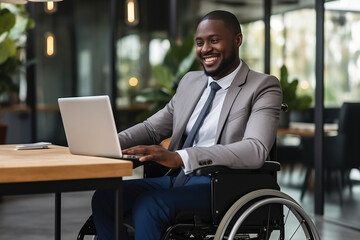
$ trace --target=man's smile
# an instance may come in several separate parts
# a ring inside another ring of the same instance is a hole
[[[211,56],[213,57],[204,57],[203,60],[206,65],[211,65],[215,63],[218,59],[218,57]]]

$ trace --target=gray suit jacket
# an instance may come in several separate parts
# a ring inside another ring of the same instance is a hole
[[[282,98],[282,94],[279,82],[276,77],[260,73],[251,70],[242,60],[240,68],[227,93],[221,112],[216,135],[216,145],[209,147],[195,147],[187,149],[190,159],[191,169],[196,169],[205,165],[224,165],[234,168],[259,168],[267,158],[276,136]],[[158,144],[165,139],[171,137],[169,150],[174,151],[180,148],[181,139],[187,123],[207,83],[207,77],[202,70],[185,74],[178,87],[176,93],[168,104],[161,110],[142,123],[136,125],[118,134],[122,148],[126,148],[141,144],[145,145]]]

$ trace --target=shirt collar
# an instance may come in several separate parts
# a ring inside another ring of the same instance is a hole
[[[234,71],[222,78],[217,80],[214,80],[210,75],[208,78],[208,85],[210,85],[210,83],[214,81],[218,83],[222,89],[226,89],[225,90],[229,88],[235,76],[239,70],[241,65],[241,61],[240,63],[236,69]]]

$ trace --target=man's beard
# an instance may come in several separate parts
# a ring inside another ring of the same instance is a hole
[[[225,58],[215,70],[211,71],[207,71],[204,65],[202,63],[204,71],[207,76],[211,76],[212,77],[222,75],[220,74],[227,72],[233,65],[235,61],[236,63],[236,55],[235,51],[232,51],[231,55],[227,58]]]

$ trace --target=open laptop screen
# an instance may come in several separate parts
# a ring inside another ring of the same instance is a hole
[[[118,137],[110,101],[108,96],[104,95],[102,96],[72,97],[66,98],[59,98],[58,101],[67,141],[69,149],[72,154],[119,158],[125,158],[122,154],[120,144]],[[127,159],[133,159],[139,156],[126,156]]]

